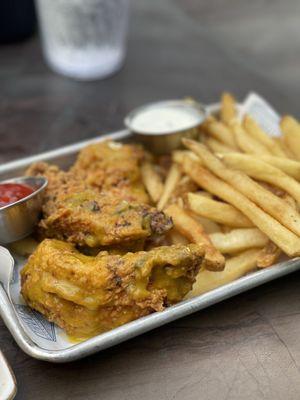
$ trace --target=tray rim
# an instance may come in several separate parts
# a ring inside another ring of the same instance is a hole
[[[109,139],[114,140],[119,140],[130,136],[130,132],[125,129],[95,137],[91,139],[84,140],[77,142],[48,151],[43,152],[29,156],[14,160],[3,163],[0,167],[0,174],[7,173],[17,169],[26,167],[31,164],[35,162],[47,160],[51,160],[53,158],[65,155],[74,153],[79,150],[88,145],[99,142]]]
[[[73,361],[108,348],[180,318],[201,310],[226,299],[268,282],[296,271],[300,269],[300,258],[296,258],[275,265],[267,269],[256,271],[234,281],[194,298],[183,301],[161,312],[157,312],[131,322],[107,332],[103,333],[83,342],[74,345],[66,349],[58,350],[49,350],[41,348],[31,340],[25,332],[7,295],[2,285],[0,283],[0,314],[6,326],[19,346],[25,353],[34,358],[50,362],[61,363]],[[0,165],[0,175],[25,167],[34,162],[51,159],[57,157],[75,153],[83,147],[89,144],[103,141],[107,139],[118,140],[131,136],[129,131],[125,129],[65,146],[49,151],[44,152]],[[220,107],[219,103],[215,103],[206,107],[209,112],[217,112]]]

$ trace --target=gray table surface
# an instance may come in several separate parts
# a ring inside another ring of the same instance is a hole
[[[104,81],[80,83],[55,75],[44,64],[37,39],[18,45],[0,47],[0,161],[7,161],[120,128],[125,114],[134,107],[148,101],[191,95],[207,103],[217,100],[222,89],[231,90],[241,99],[252,89],[261,93],[282,113],[290,112],[300,116],[300,82],[299,78],[300,46],[300,3],[295,0],[254,0],[250,2],[235,0],[152,0],[133,0],[133,5],[128,55],[124,69],[117,75]],[[0,345],[14,369],[19,387],[17,399],[27,400],[44,399],[58,400],[69,399],[150,400],[154,399],[171,400],[279,399],[290,400],[300,398],[300,311],[300,273],[261,287],[86,359],[66,365],[53,365],[31,359],[20,351],[0,320]]]

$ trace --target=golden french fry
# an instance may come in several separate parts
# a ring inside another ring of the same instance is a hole
[[[173,202],[179,206],[179,207],[184,208],[184,202],[182,198],[178,198]]]
[[[266,154],[270,155],[271,154],[269,150],[261,143],[248,134],[239,122],[233,120],[230,125],[235,137],[235,140],[239,148],[244,152],[250,154],[256,154],[260,155],[262,154]]]
[[[286,155],[279,144],[270,137],[258,124],[255,120],[248,115],[245,115],[243,122],[243,126],[247,133],[252,137],[263,145],[268,149],[269,149],[270,153],[276,156],[282,157],[286,157]]]
[[[228,233],[233,230],[233,228],[225,225],[222,225],[221,228],[221,232],[224,233]]]
[[[226,260],[225,268],[223,271],[215,272],[208,271],[204,269],[201,269],[197,276],[196,281],[193,286],[193,289],[187,294],[186,298],[190,298],[195,297],[219,287],[227,284],[235,280],[240,278],[250,272],[256,269],[256,263],[257,257],[260,251],[259,249],[251,249],[245,251],[238,255]]]
[[[170,245],[185,245],[189,243],[188,239],[184,236],[179,233],[175,228],[172,228],[167,234],[167,236],[170,242]]]
[[[205,138],[204,142],[210,149],[212,151],[215,153],[230,153],[233,151],[239,151],[237,150],[233,150],[232,147],[230,147],[226,145],[212,137],[208,137],[206,138]]]
[[[244,228],[242,229],[234,229],[227,233],[222,233],[218,232],[209,235],[210,238],[215,247],[223,254],[228,254],[237,253],[245,250],[251,248],[261,248],[268,243],[268,237],[257,228]]]
[[[285,152],[286,156],[287,157],[292,160],[296,160],[296,158],[292,152],[290,150],[286,144],[283,136],[279,136],[281,137],[276,137],[272,139],[277,142],[281,147],[284,152]]]
[[[207,234],[218,232],[221,232],[221,227],[215,222],[207,218],[203,217],[200,216],[192,212],[189,212],[189,213],[193,218],[195,220],[201,224],[204,230]]]
[[[258,255],[257,260],[257,267],[260,268],[265,268],[273,265],[277,261],[281,254],[281,250],[279,249],[277,245],[270,241],[268,241],[268,242],[264,248],[262,249]]]
[[[226,92],[224,92],[221,97],[221,110],[220,115],[221,119],[225,124],[229,124],[231,120],[237,117],[237,107],[235,99],[230,93]]]
[[[179,167],[178,164],[174,163],[171,167],[166,179],[162,194],[160,199],[157,205],[157,210],[162,210],[166,205],[171,195],[179,181],[181,177],[181,172]]]
[[[271,165],[261,160],[257,157],[249,155],[242,154],[238,154],[238,156],[233,158],[224,156],[222,159],[227,166],[238,170],[243,172],[249,176],[256,179],[260,181],[266,182],[282,189],[288,193],[293,197],[300,203],[300,184],[293,178],[286,174],[278,168]]]
[[[202,190],[203,191],[199,190],[196,192],[195,193],[195,194],[211,199],[213,198],[213,195],[210,193],[206,191]]]
[[[254,156],[256,155],[250,155],[239,153],[218,153],[218,156],[229,166],[233,168],[237,168],[241,160],[243,160],[246,156],[249,160],[254,158],[265,162],[273,166],[278,168],[285,173],[290,176],[296,179],[296,180],[300,180],[300,162],[287,158],[283,158],[274,156],[264,155]]]
[[[196,153],[200,158],[202,162],[209,170],[229,184],[272,216],[279,222],[300,237],[300,217],[299,213],[283,200],[267,190],[242,172],[228,168],[226,166],[223,162],[211,153],[204,145],[189,139],[182,139],[185,146]]]
[[[296,201],[293,197],[286,193],[285,193],[281,196],[283,200],[284,199],[294,210],[297,210],[298,209],[298,205]]]
[[[229,147],[233,149],[237,149],[237,145],[236,145],[234,136],[230,128],[224,124],[224,123],[213,118],[212,118],[206,122],[203,126],[203,130],[208,134],[220,142]]]
[[[212,220],[216,222],[227,226],[239,228],[244,228],[253,227],[253,223],[249,219],[233,206],[222,202],[210,199],[201,195],[192,193],[188,193],[187,198],[188,205],[191,210],[198,215]]]
[[[177,163],[181,164],[183,161],[184,157],[188,156],[194,159],[199,160],[199,159],[192,151],[186,150],[174,150],[172,154],[172,160]]]
[[[185,158],[183,165],[184,171],[201,187],[234,206],[247,216],[250,220],[288,255],[292,257],[300,255],[300,238],[260,208],[253,202],[240,192],[205,169],[196,161]]]
[[[281,198],[283,198],[283,197],[285,193],[283,190],[278,187],[272,185],[266,182],[260,181],[259,180],[258,184],[275,195]]]
[[[155,166],[151,163],[146,161],[142,164],[141,169],[142,179],[148,193],[153,201],[153,202],[157,203],[161,196],[164,188],[162,180],[160,176],[155,169]]]
[[[296,159],[300,160],[300,125],[298,121],[294,118],[288,115],[283,117],[280,124],[283,135],[284,141],[286,145],[290,151],[296,158]]]
[[[170,216],[171,216],[175,227],[177,231],[183,235],[192,242],[202,245],[205,250],[204,264],[207,269],[214,270],[222,270],[225,264],[225,260],[221,253],[214,247],[211,241],[206,233],[200,223],[196,221],[186,212],[175,204],[172,204],[165,209],[165,213]]]
[[[193,192],[197,190],[197,186],[193,180],[191,180],[191,178],[186,175],[183,175],[180,180],[176,186],[169,199],[169,203],[182,202],[184,202],[183,201],[182,197],[186,195],[186,193],[191,192]]]
[[[200,130],[203,131],[203,130],[205,131],[207,127],[207,125],[214,121],[217,121],[216,117],[214,115],[210,114],[209,114],[204,121],[200,126]]]
[[[274,265],[280,256],[281,256],[282,252],[281,250],[276,244],[269,240],[265,247],[262,249],[258,256],[257,261],[257,267],[260,268],[265,268]],[[289,195],[285,193],[283,197],[282,198],[286,201],[295,209],[297,209],[297,204],[294,198],[293,198]]]

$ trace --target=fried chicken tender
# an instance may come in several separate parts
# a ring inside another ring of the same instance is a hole
[[[89,191],[85,191],[80,193],[67,195],[60,201],[57,202],[55,210],[50,216],[40,222],[40,231],[43,237],[54,238],[64,240],[82,246],[96,248],[103,246],[121,245],[128,248],[135,242],[158,236],[169,230],[172,226],[172,221],[170,217],[146,204],[130,203],[117,197]]]
[[[171,219],[164,214],[147,205],[148,199],[141,178],[139,163],[143,153],[140,147],[132,145],[123,145],[111,142],[106,142],[85,147],[80,154],[74,166],[68,171],[62,171],[56,166],[40,163],[35,164],[27,170],[27,175],[42,175],[48,179],[48,186],[45,193],[42,211],[43,215],[38,227],[40,237],[55,238],[68,241],[81,246],[95,247],[104,246],[122,246],[128,249],[135,246],[135,242],[161,235],[172,227]]]
[[[90,145],[81,150],[75,163],[70,171],[75,174],[79,173],[82,178],[86,181],[88,185],[102,192],[106,192],[128,201],[136,201],[140,203],[149,203],[149,198],[143,185],[140,167],[141,162],[145,156],[145,154],[141,146],[135,145],[123,144],[110,141],[103,142]]]
[[[46,239],[38,247],[31,257],[21,273],[22,283],[22,294],[25,300],[30,307],[40,312],[49,320],[54,322],[62,328],[70,335],[79,339],[83,339],[114,328],[128,322],[156,311],[162,311],[165,307],[181,300],[191,289],[203,258],[203,249],[196,244],[159,247],[147,252],[128,253],[122,256],[109,254],[105,251],[100,253],[95,257],[87,256],[80,253],[70,244],[56,240]]]
[[[145,204],[149,203],[149,198],[145,190],[142,180],[140,168],[140,163],[144,156],[144,153],[141,147],[136,145],[126,145],[119,143],[108,141],[103,142],[90,145],[81,150],[75,163],[69,171],[63,171],[58,166],[48,164],[44,162],[35,163],[27,169],[26,175],[31,176],[35,176],[42,175],[48,179],[48,186],[46,190],[44,201],[44,212],[47,216],[51,214],[55,205],[56,200],[67,194],[83,192],[88,189],[103,193],[108,193],[123,200],[132,201]]]

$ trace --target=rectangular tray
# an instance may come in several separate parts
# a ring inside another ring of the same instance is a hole
[[[235,281],[194,298],[179,303],[161,312],[154,313],[92,338],[62,350],[48,350],[36,344],[27,334],[20,322],[14,307],[8,298],[0,283],[0,314],[5,324],[22,350],[32,357],[39,359],[57,363],[70,361],[82,358],[115,345],[170,322],[210,306],[221,301],[300,269],[300,259],[296,258],[291,260],[277,264],[269,268],[251,273]],[[124,141],[130,141],[131,136],[128,131],[125,130],[90,140],[84,141],[48,152],[16,161],[10,162],[0,166],[0,180],[22,175],[24,171],[31,163],[39,161],[48,161],[63,167],[67,167],[73,162],[78,151],[88,144],[110,139]],[[218,111],[219,105],[210,105],[207,110],[214,112]]]

